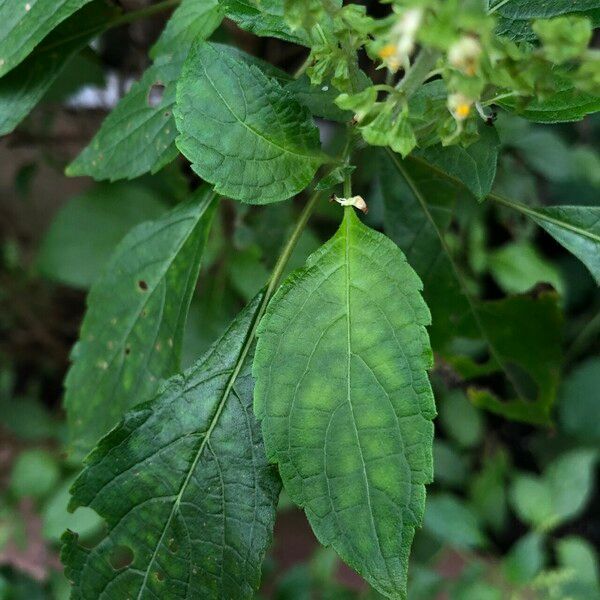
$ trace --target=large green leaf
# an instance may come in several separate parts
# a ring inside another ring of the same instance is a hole
[[[37,261],[37,267],[45,276],[72,286],[86,288],[90,286],[97,277],[118,243],[132,227],[144,221],[158,218],[164,213],[167,207],[161,200],[160,196],[138,182],[120,182],[113,184],[99,184],[83,194],[73,198],[59,210],[41,244]]]
[[[308,259],[306,267],[292,274],[273,298],[259,327],[254,372],[256,378],[255,411],[261,421],[268,457],[279,464],[280,473],[290,497],[305,510],[316,535],[324,545],[332,545],[342,558],[380,592],[391,598],[405,597],[408,556],[415,528],[421,525],[425,500],[425,484],[432,480],[432,443],[435,406],[427,374],[433,360],[425,327],[431,318],[420,294],[422,284],[399,249],[389,239],[363,225],[350,207],[346,209],[342,225],[334,237]]]
[[[118,12],[101,1],[92,3],[76,13],[53,31],[44,41],[22,64],[0,79],[0,135],[9,134],[26,117],[42,98],[73,56],[88,44],[91,40]]]
[[[92,287],[88,299],[88,310],[81,329],[80,339],[73,351],[73,364],[67,376],[65,403],[73,452],[78,457],[87,452],[118,420],[126,409],[152,396],[162,379],[177,372],[185,322],[215,204],[214,195],[202,188],[193,199],[171,211],[158,220],[139,225],[124,238],[105,267],[102,274]]]
[[[79,545],[76,536],[68,532],[64,537],[63,559],[67,577],[74,582],[71,600],[98,598],[159,598],[196,600],[251,599],[259,583],[262,559],[271,539],[280,484],[276,469],[267,463],[259,427],[252,411],[252,332],[261,300],[259,296],[230,326],[221,339],[187,372],[168,381],[153,399],[128,412],[122,422],[102,440],[86,461],[86,467],[72,488],[73,496],[70,507],[91,506],[108,524],[108,535],[91,550]]]
[[[501,401],[486,390],[475,388],[470,397],[482,406],[509,418],[538,423],[547,423],[556,393],[559,373],[561,316],[555,295],[547,293],[538,299],[521,297],[501,302],[483,302],[475,297],[470,282],[453,255],[446,240],[446,233],[452,221],[454,201],[461,193],[457,184],[438,169],[433,169],[420,159],[403,161],[393,154],[383,161],[381,181],[386,213],[385,226],[389,235],[407,254],[407,258],[424,282],[424,294],[433,316],[432,339],[434,349],[453,362],[463,376],[469,379],[503,370],[511,384],[510,395],[517,397],[508,401]],[[457,336],[484,341],[490,357],[481,366],[466,357],[454,358],[449,343]],[[526,325],[529,336],[525,342],[515,323]],[[463,190],[461,202],[468,201]]]
[[[177,139],[177,147],[192,163],[192,168],[204,179],[214,184],[216,192],[250,203],[263,204],[286,199],[303,190],[310,182],[323,159],[320,149],[319,135],[307,109],[301,105],[274,80],[269,78],[255,66],[209,43],[200,43],[193,48],[184,66],[177,88],[177,102],[175,116],[180,135]]]
[[[513,39],[522,40],[536,38],[530,25],[533,19],[548,19],[559,16],[571,14],[588,17],[592,20],[595,26],[600,25],[600,0],[575,0],[568,2],[561,0],[489,0],[490,9],[498,16],[498,33],[505,35]]]
[[[308,46],[311,42],[301,31],[297,32],[292,31],[284,19],[284,0],[220,0],[224,7],[227,16],[243,29],[259,36],[276,37],[288,41]]]
[[[0,4],[0,76],[5,74],[26,58],[39,42],[59,24],[91,0],[31,0],[27,2],[17,2],[9,0],[3,0]]]
[[[479,139],[474,143],[465,148],[458,145],[444,147],[440,144],[416,151],[416,156],[421,156],[429,163],[433,164],[443,171],[460,180],[473,194],[480,201],[484,199],[490,191],[495,177],[500,141],[494,128],[484,127],[481,131]]]
[[[205,2],[185,0],[173,14],[160,38],[152,49],[152,56],[157,59],[144,73],[140,81],[135,83],[127,94],[107,117],[95,137],[79,156],[67,168],[66,173],[70,176],[88,175],[97,180],[133,179],[147,172],[156,172],[174,159],[178,153],[175,143],[177,132],[172,112],[175,104],[176,83],[193,41],[207,38],[218,26],[223,16],[222,11],[216,0]]]

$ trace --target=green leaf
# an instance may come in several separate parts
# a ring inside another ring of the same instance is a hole
[[[255,411],[262,424],[268,458],[279,463],[280,473],[291,499],[304,508],[319,541],[331,546],[379,592],[391,598],[405,597],[408,556],[415,528],[421,524],[425,498],[425,484],[432,480],[432,422],[436,410],[427,374],[433,360],[425,327],[431,319],[420,294],[421,282],[392,241],[362,224],[350,208],[346,208],[343,223],[334,237],[309,258],[305,268],[290,275],[271,301],[257,331],[259,338],[254,366],[256,380]]]
[[[439,419],[445,433],[461,447],[466,448],[470,448],[480,443],[483,437],[484,429],[484,425],[482,417],[479,411],[472,406],[468,401],[464,394],[461,390],[453,390],[444,396],[442,401],[439,406],[440,415]]]
[[[594,489],[594,469],[597,458],[597,450],[574,450],[562,455],[548,466],[541,477],[525,474],[518,475],[510,489],[510,497],[514,508],[521,520],[540,530],[550,530],[575,517],[581,512],[591,497]]]
[[[531,27],[531,21],[535,19],[548,19],[559,16],[572,14],[590,18],[595,26],[600,25],[600,0],[576,0],[568,3],[561,0],[510,0],[506,2],[499,0],[489,0],[490,9],[499,17],[498,33],[518,40],[531,39],[535,37]],[[497,11],[494,6],[498,6]]]
[[[184,66],[177,88],[177,101],[175,115],[180,135],[177,139],[177,147],[192,163],[193,170],[204,179],[212,183],[218,193],[250,203],[263,204],[284,200],[302,191],[310,182],[323,159],[320,149],[319,135],[307,109],[301,105],[275,81],[268,77],[256,67],[209,43],[200,43],[193,48]]]
[[[575,536],[570,536],[561,539],[557,542],[556,547],[558,557],[558,561],[561,566],[572,569],[575,573],[578,580],[594,586],[600,586],[600,575],[598,567],[598,559],[597,554],[594,548],[588,541],[583,538]]]
[[[102,2],[93,2],[69,18],[47,37],[44,41],[22,64],[0,79],[0,135],[5,135],[13,131],[40,101],[74,55],[87,45],[118,11]]]
[[[127,413],[119,425],[104,438],[86,460],[86,467],[73,486],[70,508],[90,506],[107,521],[108,535],[91,550],[79,545],[76,536],[69,532],[65,536],[62,556],[68,578],[74,582],[71,600],[107,597],[117,598],[252,599],[259,582],[262,560],[271,539],[280,484],[275,468],[267,463],[258,423],[252,413],[252,330],[262,301],[259,296],[230,326],[221,339],[188,371],[169,380],[152,399]]]
[[[564,283],[560,270],[550,261],[541,255],[534,244],[526,241],[520,241],[507,244],[491,252],[488,257],[489,270],[498,284],[505,292],[517,294],[526,292],[540,282],[551,284],[561,296],[564,292]]]
[[[119,182],[114,184],[100,184],[81,195],[72,199],[59,210],[41,244],[37,260],[37,267],[44,276],[76,287],[87,288],[93,283],[118,243],[132,227],[144,221],[158,218],[166,211],[166,205],[159,200],[160,196],[138,182]]]
[[[588,360],[573,370],[565,380],[561,388],[559,396],[559,421],[564,432],[575,437],[582,442],[600,443],[600,421],[595,416],[597,409],[597,396],[600,389],[600,358],[595,357]]]
[[[459,145],[444,147],[439,144],[415,152],[416,156],[421,156],[429,163],[434,165],[451,176],[461,180],[464,186],[468,188],[479,201],[483,200],[489,193],[495,178],[498,154],[500,146],[500,141],[495,130],[489,127],[485,127],[481,129],[479,140],[465,148]]]
[[[480,548],[486,546],[486,540],[476,514],[463,502],[451,494],[444,493],[442,494],[431,494],[428,500],[425,515],[424,525],[427,531],[442,542],[459,549],[467,549]]]
[[[284,18],[284,0],[221,0],[227,16],[234,21],[241,28],[258,36],[276,37],[291,42],[307,46],[311,45],[310,40],[302,31],[292,31]]]
[[[583,119],[586,115],[600,111],[600,97],[573,87],[572,83],[566,80],[557,83],[557,90],[544,99],[534,99],[522,107],[518,98],[504,98],[497,103],[503,107],[531,121],[542,123],[552,123],[578,121]]]
[[[91,0],[32,0],[28,2],[15,2],[5,1],[0,4],[0,77],[8,72],[27,57],[40,41],[58,25],[67,18]]]
[[[157,220],[139,225],[124,238],[105,267],[102,274],[92,287],[88,299],[88,309],[81,330],[80,339],[73,351],[73,364],[67,376],[65,403],[69,426],[71,447],[76,457],[81,457],[116,423],[126,409],[151,397],[160,384],[160,379],[172,375],[178,370],[185,319],[198,273],[202,254],[215,206],[214,195],[203,188],[188,202],[176,208]]]
[[[600,206],[556,206],[545,208],[527,208],[526,213],[546,231],[568,250],[580,259],[590,271],[598,285],[600,285]]]
[[[545,566],[547,559],[544,546],[545,542],[543,535],[534,531],[528,533],[517,541],[511,548],[503,562],[503,570],[505,575],[510,582],[520,585],[526,585],[532,583],[535,577]]]
[[[59,481],[60,475],[59,467],[54,457],[45,450],[37,449],[32,449],[21,452],[13,465],[10,477],[9,490],[17,499],[28,497],[38,499],[48,495]]]
[[[539,299],[522,297],[493,302],[483,302],[475,297],[471,285],[448,246],[446,232],[452,222],[454,205],[458,196],[465,202],[464,194],[452,179],[418,159],[402,161],[390,152],[390,158],[382,161],[381,185],[385,203],[385,227],[388,234],[407,254],[407,258],[424,282],[424,295],[434,317],[431,330],[433,347],[456,367],[463,376],[470,378],[498,371],[505,372],[516,398],[503,402],[485,390],[471,390],[470,397],[477,405],[512,419],[536,423],[547,423],[556,393],[560,363],[560,330],[562,322],[556,296],[548,293],[541,295]],[[483,368],[466,357],[455,359],[449,344],[456,336],[483,340],[491,356]]]
[[[352,120],[352,113],[339,108],[334,102],[339,93],[335,87],[331,84],[313,85],[307,76],[302,76],[284,86],[286,90],[292,93],[300,103],[308,107],[311,113],[316,116],[335,121],[346,122]]]
[[[67,176],[90,176],[97,180],[107,180],[132,179],[148,172],[156,172],[177,157],[175,142],[177,132],[172,112],[175,102],[176,82],[187,53],[184,52],[175,56],[165,55],[156,60],[154,64],[146,70],[140,81],[135,83],[127,94],[110,113],[91,142],[75,160],[66,168]]]
[[[79,156],[65,169],[68,176],[88,175],[97,180],[133,179],[147,172],[155,173],[179,155],[174,142],[178,133],[172,112],[175,105],[176,93],[176,84],[193,41],[206,39],[216,29],[223,17],[222,11],[216,0],[205,2],[187,0],[181,4],[173,14],[161,36],[150,52],[156,59],[107,117],[95,137]]]
[[[223,18],[223,10],[218,0],[183,0],[176,10],[174,11],[161,35],[149,52],[150,58],[155,59],[164,54],[179,54],[184,50],[189,51],[195,41],[207,39],[217,29]]]

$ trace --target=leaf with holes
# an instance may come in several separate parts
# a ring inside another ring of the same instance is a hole
[[[116,423],[126,409],[151,397],[159,385],[161,379],[172,375],[178,370],[184,326],[206,239],[216,204],[213,194],[203,188],[188,202],[177,207],[159,219],[137,226],[124,238],[92,287],[88,299],[88,308],[80,333],[80,339],[73,351],[73,364],[67,376],[65,403],[69,426],[71,450],[79,459]]]
[[[18,64],[59,24],[82,7],[92,0],[30,0],[17,3],[8,1],[0,2],[0,77],[8,72]]]
[[[189,0],[180,5],[171,18],[165,30],[151,51],[156,60],[108,116],[90,144],[67,168],[66,173],[70,176],[88,175],[98,180],[132,179],[148,172],[154,173],[176,158],[178,152],[175,143],[177,131],[172,113],[175,102],[176,83],[193,41],[206,38],[216,29],[223,17],[221,7],[214,1],[206,3]]]
[[[108,536],[92,549],[83,548],[72,533],[65,534],[62,556],[68,578],[74,582],[71,600],[95,598],[154,598],[215,600],[225,598],[240,600],[253,598],[260,579],[262,559],[271,539],[280,484],[276,469],[267,463],[259,427],[252,411],[253,380],[251,374],[253,342],[252,332],[261,301],[260,295],[240,315],[203,358],[182,375],[170,379],[152,400],[127,413],[122,422],[102,440],[86,461],[86,467],[73,486],[70,508],[89,505],[108,522]]]
[[[180,135],[177,139],[177,147],[192,163],[193,170],[204,179],[212,183],[218,193],[249,203],[262,204],[284,200],[302,191],[310,182],[324,157],[320,150],[319,135],[308,110],[297,102],[295,98],[255,66],[212,44],[203,42],[193,48],[184,66],[177,88],[177,101],[175,116]]]
[[[400,250],[389,239],[362,224],[351,209],[347,207],[342,225],[334,237],[309,258],[305,268],[290,275],[272,300],[260,325],[254,369],[256,380],[255,411],[262,424],[268,458],[277,462],[286,489],[293,500],[304,508],[317,537],[323,544],[332,545],[342,558],[380,592],[389,598],[405,598],[408,557],[415,528],[421,525],[425,500],[425,484],[432,480],[432,444],[435,407],[427,372],[433,360],[425,326],[430,322],[429,311],[420,294],[422,284]]]
[[[94,2],[79,11],[69,18],[50,34],[39,47],[35,49],[27,59],[11,72],[0,79],[0,135],[5,135],[13,131],[38,103],[74,56],[92,40],[118,12],[102,2]]]

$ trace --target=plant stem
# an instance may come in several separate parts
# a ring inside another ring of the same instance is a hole
[[[578,336],[574,340],[565,355],[565,364],[568,365],[578,358],[590,344],[598,339],[598,334],[600,331],[600,312],[598,312],[595,317],[590,320],[582,329]]]
[[[396,91],[402,93],[406,99],[410,98],[424,82],[428,78],[429,74],[434,67],[440,54],[439,51],[429,48],[423,48],[417,56],[413,64],[396,86]]]

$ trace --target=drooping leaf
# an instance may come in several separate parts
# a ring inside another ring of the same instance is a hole
[[[483,127],[480,133],[480,137],[476,142],[465,148],[458,145],[444,147],[439,144],[414,152],[418,156],[422,156],[427,162],[436,166],[450,175],[462,181],[478,200],[483,200],[489,193],[495,178],[498,154],[500,146],[500,141],[496,132],[493,128]]]
[[[508,98],[498,101],[501,106],[531,121],[542,123],[553,123],[579,121],[587,115],[600,111],[600,97],[576,88],[568,80],[558,84],[557,91],[543,99],[533,99],[523,107],[518,99]]]
[[[381,180],[386,210],[385,227],[389,235],[407,254],[407,258],[424,282],[424,294],[432,313],[432,341],[435,350],[452,363],[462,376],[469,379],[499,371],[504,372],[511,385],[511,400],[502,401],[485,389],[474,388],[470,392],[471,400],[481,406],[510,418],[537,423],[547,423],[557,390],[560,362],[561,314],[554,294],[544,294],[539,298],[518,297],[498,302],[482,302],[474,296],[470,283],[446,242],[446,232],[453,219],[453,205],[461,190],[454,181],[439,175],[439,169],[431,169],[422,159],[403,161],[391,153],[390,158],[384,161]],[[448,345],[457,336],[483,341],[489,352],[489,360],[478,366],[468,357],[455,357]],[[530,334],[526,340],[516,323],[522,324]],[[467,201],[463,190],[461,201]]]
[[[304,508],[317,537],[324,545],[332,545],[344,561],[366,578],[378,591],[391,598],[405,597],[408,555],[415,528],[421,525],[425,498],[425,486],[432,478],[432,422],[436,410],[427,374],[432,358],[425,326],[430,322],[429,312],[420,294],[421,283],[398,248],[384,236],[364,226],[348,207],[342,224],[335,236],[308,259],[306,267],[288,278],[272,300],[259,327],[254,372],[256,378],[255,411],[261,421],[268,457],[279,464],[280,473],[291,499]]]
[[[158,218],[167,208],[158,195],[136,182],[120,182],[113,184],[100,184],[87,192],[72,199],[59,210],[41,244],[37,260],[37,266],[42,275],[72,286],[86,288],[90,286],[97,277],[118,243],[132,227],[144,221]]]
[[[150,51],[150,57],[155,59],[164,54],[180,54],[185,48],[188,52],[193,43],[200,39],[207,39],[220,24],[223,18],[223,9],[217,0],[183,0],[170,18],[161,35]]]
[[[527,214],[561,244],[581,260],[592,274],[598,285],[600,285],[600,206],[556,206],[544,208],[527,208]]]
[[[177,132],[172,112],[175,101],[176,82],[186,55],[185,52],[175,56],[166,55],[161,57],[150,67],[146,70],[140,81],[135,83],[127,94],[110,113],[104,121],[100,129],[86,148],[66,169],[67,176],[90,176],[97,180],[106,180],[133,179],[147,172],[156,172],[177,157],[175,142]]]
[[[26,117],[42,98],[75,54],[87,45],[91,40],[118,12],[101,1],[86,6],[66,20],[43,41],[22,64],[0,79],[0,135],[5,135],[13,131],[20,122]]]
[[[182,375],[171,378],[153,398],[127,413],[119,425],[104,438],[86,460],[86,467],[73,486],[70,508],[90,506],[107,521],[108,535],[91,550],[79,545],[76,536],[68,532],[65,536],[62,556],[68,578],[73,581],[72,600],[106,597],[117,598],[221,599],[232,598],[241,600],[253,598],[260,579],[261,563],[271,539],[280,484],[276,469],[267,463],[259,426],[252,412],[252,331],[262,298],[258,298],[236,319],[202,359]]]
[[[177,139],[177,147],[192,163],[192,168],[204,179],[214,184],[216,192],[245,202],[264,204],[288,198],[303,190],[310,182],[323,159],[320,149],[319,135],[307,109],[303,107],[275,81],[268,77],[256,67],[209,43],[200,43],[193,48],[184,66],[177,88],[177,102],[175,116],[180,135]]]
[[[92,0],[32,0],[28,2],[17,3],[8,1],[0,2],[0,77],[8,72],[25,59],[41,40],[63,21]]]
[[[88,310],[81,329],[80,339],[73,351],[73,364],[67,376],[65,399],[72,451],[78,457],[87,452],[118,420],[126,409],[152,396],[162,380],[178,370],[185,319],[199,269],[201,257],[215,205],[214,195],[203,188],[188,202],[176,208],[157,220],[139,225],[123,239],[106,265],[101,276],[92,287],[88,299]]]
[[[220,0],[228,17],[234,21],[241,28],[258,36],[276,37],[291,42],[307,46],[310,45],[310,40],[300,31],[292,31],[284,19],[284,0]]]
[[[498,33],[517,40],[530,40],[535,37],[530,23],[535,19],[548,19],[559,16],[571,14],[590,18],[595,26],[600,25],[600,0],[575,0],[571,2],[565,2],[561,0],[510,0],[506,2],[499,0],[489,0],[490,9],[499,17],[498,28]]]
[[[177,132],[173,115],[176,93],[176,84],[193,41],[207,38],[218,26],[223,16],[222,11],[216,0],[205,2],[188,0],[181,4],[172,16],[160,38],[152,49],[152,55],[156,59],[107,117],[95,137],[79,156],[67,168],[66,173],[70,176],[88,175],[97,180],[133,179],[147,172],[154,173],[176,158],[178,153],[175,143]]]

